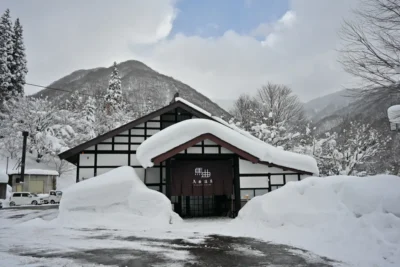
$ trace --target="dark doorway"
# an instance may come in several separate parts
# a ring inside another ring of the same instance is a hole
[[[233,203],[232,204],[233,185],[234,181],[233,176],[233,159],[218,159],[212,158],[208,159],[204,157],[200,159],[175,159],[171,160],[170,176],[170,180],[167,186],[170,187],[171,196],[171,200],[174,205],[174,210],[182,217],[196,217],[219,216],[227,216],[231,214]]]
[[[181,196],[181,202],[174,204],[175,210],[181,217],[200,217],[223,216],[229,216],[231,208],[231,201],[228,197],[224,195],[220,196]]]

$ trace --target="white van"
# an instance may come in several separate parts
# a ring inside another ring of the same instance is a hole
[[[10,206],[23,205],[39,205],[44,203],[44,202],[43,198],[40,197],[33,193],[27,192],[17,192],[13,193],[10,199]]]
[[[60,203],[62,195],[62,191],[51,190],[49,193],[48,200],[47,198],[48,202],[48,203],[53,204]]]

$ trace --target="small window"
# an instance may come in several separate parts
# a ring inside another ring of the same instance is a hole
[[[13,197],[20,197],[21,195],[21,193],[15,193],[14,192]]]
[[[58,196],[62,196],[62,191],[57,191],[56,194]]]
[[[243,199],[248,200],[254,197],[254,190],[252,189],[243,190],[242,188],[241,193],[241,199]]]
[[[258,196],[263,195],[267,193],[268,193],[268,189],[255,189],[255,196]]]
[[[29,194],[27,193],[22,193],[22,195],[21,193],[22,197],[29,197]]]
[[[50,195],[55,196],[56,194],[53,190],[52,192],[51,190]]]

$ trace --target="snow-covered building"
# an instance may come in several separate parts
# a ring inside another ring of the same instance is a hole
[[[390,124],[390,129],[395,131],[396,130],[400,131],[400,105],[395,105],[390,107],[389,107],[387,112]]]
[[[169,105],[95,138],[62,153],[58,157],[69,161],[77,166],[76,182],[91,178],[121,166],[132,166],[145,184],[150,188],[164,193],[171,201],[176,212],[182,216],[202,216],[231,214],[235,215],[245,202],[255,196],[262,195],[278,188],[290,181],[297,181],[318,173],[317,162],[311,157],[285,151],[267,144],[235,126],[215,116],[195,105],[179,97],[175,97]]]
[[[56,190],[56,180],[59,175],[57,171],[52,170],[34,169],[25,169],[24,182],[21,182],[21,173],[19,169],[17,170],[12,170],[8,172],[9,178],[9,184],[12,188],[12,192],[20,192],[43,193],[47,193],[51,190]]]

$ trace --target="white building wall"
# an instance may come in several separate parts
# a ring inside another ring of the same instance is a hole
[[[284,170],[280,168],[276,167],[270,167],[266,165],[262,164],[254,164],[251,162],[246,160],[240,159],[239,162],[240,184],[241,190],[241,195],[242,199],[250,199],[255,196],[264,194],[265,193],[277,189],[287,183],[290,182],[298,181],[299,177],[298,173],[294,173],[293,171]],[[310,176],[308,175],[300,174],[300,179],[304,179]],[[268,174],[271,174],[269,182]]]
[[[80,162],[79,166],[94,166],[95,164],[95,154],[80,154],[79,157]]]
[[[128,154],[97,154],[97,166],[124,166],[128,165]]]

